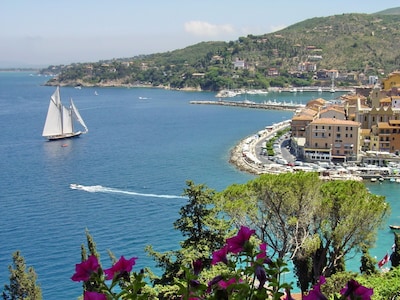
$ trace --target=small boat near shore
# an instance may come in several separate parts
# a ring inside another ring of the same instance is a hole
[[[389,225],[390,229],[394,231],[400,231],[400,225]]]

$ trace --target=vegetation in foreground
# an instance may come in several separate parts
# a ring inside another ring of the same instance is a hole
[[[395,249],[391,257],[392,270],[383,273],[376,270],[376,261],[368,255],[368,250],[376,241],[376,231],[382,224],[390,209],[383,196],[371,195],[362,183],[349,181],[321,182],[315,173],[301,173],[274,175],[263,175],[242,185],[232,185],[220,193],[189,181],[184,193],[188,198],[188,203],[180,209],[180,217],[173,225],[184,235],[180,250],[158,253],[150,245],[147,250],[163,273],[158,277],[149,270],[132,271],[137,257],[126,259],[122,256],[118,261],[110,251],[111,268],[103,268],[93,239],[87,231],[87,248],[82,244],[82,262],[76,265],[76,272],[71,278],[76,281],[83,281],[84,299],[266,299],[267,295],[277,300],[286,293],[286,299],[291,299],[290,292],[292,283],[282,282],[281,274],[286,271],[285,259],[289,258],[293,261],[297,278],[297,283],[306,299],[396,299],[400,286],[399,274],[400,242],[399,236],[395,234]],[[344,262],[351,252],[363,253],[359,273],[346,272]],[[18,282],[18,284],[10,284],[3,294],[3,299],[41,299],[40,294],[29,295],[24,298],[13,298],[27,282]],[[18,268],[19,276],[10,276],[10,282],[24,274],[24,268]]]

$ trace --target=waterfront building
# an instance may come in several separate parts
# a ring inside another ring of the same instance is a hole
[[[351,161],[357,161],[359,158],[359,149],[360,123],[358,122],[347,120],[341,120],[334,118],[320,118],[310,122],[306,129],[306,141],[304,149],[304,156],[307,161],[338,161],[342,162]]]

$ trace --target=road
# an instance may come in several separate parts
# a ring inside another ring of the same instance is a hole
[[[277,141],[280,145],[280,149],[281,155],[279,155],[289,163],[293,163],[296,159],[296,157],[290,153],[290,138],[287,134],[283,136]],[[258,140],[255,145],[255,154],[257,159],[264,164],[275,163],[272,159],[272,157],[268,157],[267,155],[261,154],[263,153],[263,149],[268,138],[264,138]]]

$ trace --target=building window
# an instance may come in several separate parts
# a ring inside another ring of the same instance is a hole
[[[337,131],[340,132],[340,127],[337,127]]]
[[[340,139],[341,137],[340,133],[337,133],[336,136],[337,139]]]

